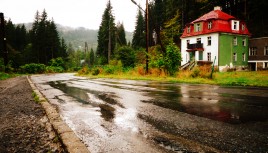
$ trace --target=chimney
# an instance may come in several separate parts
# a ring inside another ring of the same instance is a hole
[[[215,5],[214,10],[220,10],[221,12],[222,8],[220,6],[216,6]]]

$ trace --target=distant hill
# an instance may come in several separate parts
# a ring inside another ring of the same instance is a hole
[[[84,50],[85,42],[87,42],[89,49],[92,48],[95,50],[96,50],[97,46],[97,42],[98,30],[91,30],[83,27],[75,28],[70,27],[57,24],[57,26],[59,33],[60,37],[62,37],[65,39],[67,46],[70,42],[71,43],[74,49],[77,50],[79,49]],[[131,43],[133,34],[131,32],[127,32],[126,30],[126,38],[128,42],[130,41]],[[32,27],[32,23],[26,23],[24,24],[27,30],[30,30]]]

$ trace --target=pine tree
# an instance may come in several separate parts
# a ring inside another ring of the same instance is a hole
[[[31,35],[32,49],[32,53],[33,57],[32,62],[47,64],[51,59],[59,57],[67,57],[65,41],[60,39],[59,34],[57,30],[56,23],[55,25],[53,18],[52,20],[48,20],[46,11],[44,10],[40,16],[38,10],[36,13],[35,20],[32,27],[31,32],[30,30]]]
[[[109,60],[108,62],[109,59],[112,56],[114,51],[116,42],[115,43],[116,38],[115,36],[116,29],[114,21],[114,17],[112,14],[112,7],[110,1],[111,0],[109,0],[107,4],[107,6],[103,14],[102,19],[101,25],[100,25],[98,33],[98,42],[97,51],[97,55],[99,59],[100,64],[108,64]],[[110,57],[109,57],[109,48],[110,50]],[[109,45],[110,43],[110,47]]]
[[[142,14],[141,10],[139,10],[138,13],[136,20],[136,24],[133,36],[132,43],[132,47],[135,48],[145,48],[146,44],[145,37],[145,23],[144,18]]]
[[[90,61],[89,59],[89,65],[92,65],[90,66],[94,65],[95,61],[95,57],[93,49],[91,48],[89,57]]]
[[[117,26],[117,42],[119,45],[120,46],[126,46],[127,44],[125,30],[123,23],[118,23]]]

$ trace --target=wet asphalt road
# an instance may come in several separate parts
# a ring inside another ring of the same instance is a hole
[[[197,85],[175,84],[147,81],[115,80],[113,79],[88,79],[74,76],[73,74],[54,74],[52,75],[38,75],[30,77],[33,81],[50,102],[56,106],[65,122],[73,129],[78,136],[88,147],[91,152],[181,152],[268,152],[268,88],[261,88],[223,87],[207,85]]]

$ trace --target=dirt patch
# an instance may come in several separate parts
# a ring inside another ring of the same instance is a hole
[[[41,105],[36,103],[33,99],[32,94],[32,90],[28,82],[26,77],[17,77],[12,79],[4,80],[0,81],[0,124],[0,153],[11,152],[64,152],[58,141],[57,137],[52,130],[44,111]]]

